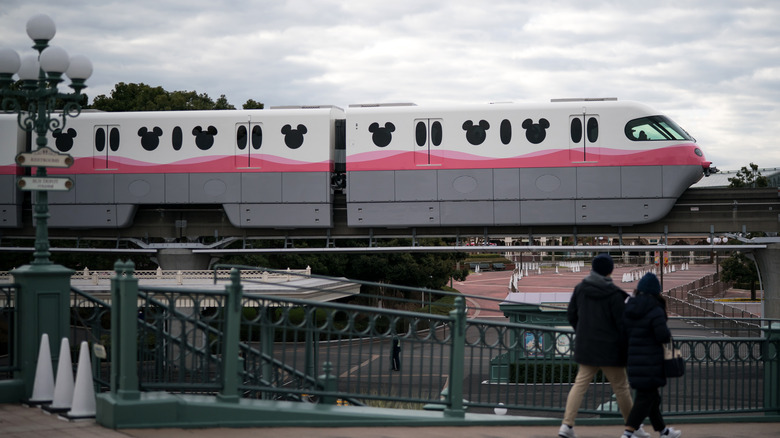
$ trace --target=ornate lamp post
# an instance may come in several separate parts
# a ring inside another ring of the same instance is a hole
[[[20,58],[14,50],[5,48],[0,49],[0,92],[3,112],[17,114],[19,127],[29,132],[35,131],[37,149],[45,148],[47,144],[47,131],[64,127],[67,117],[75,117],[80,113],[81,107],[79,103],[82,98],[81,90],[86,87],[85,81],[92,73],[91,61],[81,55],[69,57],[65,50],[57,46],[49,46],[49,41],[54,37],[56,30],[53,20],[45,14],[33,16],[27,23],[27,33],[34,42],[33,48],[38,51],[38,55],[32,54]],[[36,238],[33,265],[51,265],[47,224],[48,216],[48,191],[37,189],[34,215],[36,226]],[[58,89],[63,73],[71,79],[74,93],[60,93]],[[17,72],[22,83],[22,90],[10,89],[14,76]],[[53,115],[57,99],[66,102],[60,116]],[[47,177],[46,166],[37,167],[36,177],[43,178]],[[27,111],[23,110],[22,102],[27,102]]]
[[[61,181],[65,178],[48,178],[46,166],[68,167],[72,162],[72,158],[47,148],[47,132],[63,128],[67,118],[77,116],[81,110],[80,102],[86,79],[92,74],[92,65],[85,56],[68,56],[64,49],[48,45],[57,30],[51,18],[43,14],[32,17],[27,24],[27,33],[34,42],[33,48],[39,53],[21,57],[13,50],[0,47],[0,109],[5,113],[17,114],[19,127],[35,134],[35,152],[17,155],[17,162],[26,167],[37,167],[35,177],[22,177],[18,184],[26,190],[33,190],[35,197],[34,216],[36,229],[35,249],[32,263],[11,271],[18,285],[16,297],[17,315],[15,329],[17,334],[14,355],[18,369],[13,379],[0,382],[0,402],[21,401],[31,396],[34,382],[39,341],[44,333],[48,334],[53,361],[59,358],[58,346],[61,338],[69,336],[70,305],[70,277],[73,271],[50,261],[48,230],[48,191],[50,182]],[[73,93],[62,93],[57,89],[64,73],[72,80]],[[12,87],[16,73],[22,82],[21,90]],[[65,103],[61,113],[54,113],[57,101]],[[71,186],[65,183],[64,190]]]

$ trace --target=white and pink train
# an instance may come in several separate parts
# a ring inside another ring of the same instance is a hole
[[[666,116],[641,103],[608,99],[572,99],[540,104],[502,104],[430,107],[410,105],[355,105],[343,110],[336,107],[287,107],[264,110],[246,110],[108,113],[87,111],[67,122],[64,128],[49,135],[49,148],[72,155],[75,164],[65,169],[49,168],[49,175],[68,175],[75,183],[71,191],[50,193],[50,226],[62,228],[129,227],[139,206],[220,205],[233,226],[245,228],[333,228],[334,193],[345,191],[348,227],[587,225],[628,225],[657,221],[668,213],[679,196],[709,171],[710,165],[693,138]],[[14,163],[15,156],[29,148],[28,135],[17,126],[15,116],[0,115],[0,185],[0,228],[20,227],[24,197],[15,184],[25,170]]]

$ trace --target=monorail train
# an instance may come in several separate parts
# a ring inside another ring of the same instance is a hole
[[[106,113],[86,111],[49,136],[49,148],[74,157],[70,168],[49,168],[49,175],[69,176],[75,183],[69,191],[49,193],[51,228],[121,228],[131,226],[138,206],[220,205],[233,226],[243,228],[333,228],[334,193],[345,191],[348,227],[386,227],[556,225],[627,225],[653,222],[667,215],[679,196],[711,169],[695,139],[666,116],[643,104],[613,99],[563,99],[544,104],[496,104],[430,107],[409,104],[353,105],[344,110],[337,107],[284,107],[261,110],[143,112]],[[16,126],[16,117],[0,116],[0,183],[12,188],[23,171],[14,162],[15,155],[29,146],[28,136]],[[1,227],[19,227],[24,196],[17,189],[0,191]]]

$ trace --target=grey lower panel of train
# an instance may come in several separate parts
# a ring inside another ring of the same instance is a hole
[[[644,166],[640,167],[607,167],[500,169],[433,169],[348,172],[347,225],[351,227],[480,226],[535,225],[627,225],[654,222],[664,217],[684,191],[701,177],[701,166]],[[71,175],[75,186],[68,192],[51,192],[49,198],[51,217],[48,225],[57,228],[121,228],[131,226],[139,205],[220,204],[233,226],[243,228],[333,228],[333,196],[330,189],[330,172],[290,172],[282,173],[133,174]],[[21,205],[19,192],[0,194],[0,219],[5,227],[21,226]]]
[[[348,173],[348,225],[355,227],[432,226],[465,225],[544,225],[583,224],[628,225],[653,222],[664,217],[684,191],[701,177],[701,166],[644,166],[640,167],[599,167],[508,169],[365,171]]]
[[[232,225],[239,227],[332,227],[330,172],[280,172],[274,173],[153,174],[125,174],[79,175],[71,176],[75,185],[69,192],[51,192],[49,198],[51,217],[48,225],[57,228],[113,227],[120,228],[132,225],[137,205],[222,204]]]
[[[20,191],[15,189],[11,190],[0,190],[0,228],[11,228],[20,227],[22,222],[22,211]],[[5,187],[17,187],[17,176],[13,175],[0,175],[0,186]]]

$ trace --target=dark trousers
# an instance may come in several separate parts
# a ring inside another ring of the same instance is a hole
[[[640,427],[645,418],[649,417],[654,430],[659,431],[663,431],[666,427],[661,413],[660,406],[661,399],[657,388],[645,390],[637,390],[632,409],[628,416],[626,425],[635,429]]]

